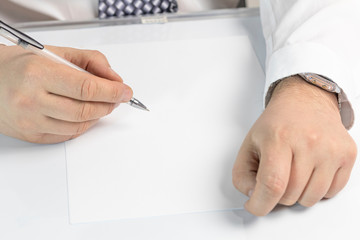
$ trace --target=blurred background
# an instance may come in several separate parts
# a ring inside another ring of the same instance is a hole
[[[35,21],[50,21],[57,20],[64,21],[69,20],[75,21],[90,20],[98,17],[98,8],[99,0],[64,0],[60,1],[56,0],[0,0],[0,19],[5,22],[10,23],[27,23]],[[179,12],[188,12],[207,11],[213,9],[227,8],[244,7],[254,8],[259,6],[259,0],[199,0],[195,1],[191,0],[181,0],[181,7],[179,4]]]
[[[259,5],[259,0],[246,0],[245,3],[246,1],[246,6],[249,7],[258,7]]]

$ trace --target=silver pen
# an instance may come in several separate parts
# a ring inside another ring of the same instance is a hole
[[[38,55],[45,57],[54,61],[68,66],[78,70],[82,72],[90,73],[76,65],[55,54],[48,50],[40,43],[29,36],[16,29],[12,27],[0,20],[0,35],[17,45]],[[143,110],[149,111],[145,105],[135,98],[133,98],[127,103],[131,106]]]

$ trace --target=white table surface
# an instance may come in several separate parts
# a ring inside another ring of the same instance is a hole
[[[337,196],[330,200],[322,201],[313,208],[307,209],[297,205],[292,207],[278,207],[266,217],[258,218],[251,215],[244,210],[201,213],[151,218],[73,225],[69,225],[65,150],[64,144],[48,145],[39,145],[27,143],[0,135],[0,240],[19,239],[84,239],[88,240],[95,239],[360,239],[358,215],[360,214],[360,166],[357,160],[350,180],[346,188]],[[210,20],[193,22],[172,23],[163,25],[133,26],[119,26],[122,32],[121,38],[112,38],[107,41],[128,42],[143,38],[145,29],[148,42],[159,38],[174,39],[193,37],[206,37],[220,35],[226,36],[239,35],[248,35],[260,60],[264,66],[265,47],[261,34],[261,26],[258,16],[240,17],[236,18],[225,18],[216,20],[217,27],[199,32],[197,27],[208,24]],[[48,44],[69,46],[74,44],[74,39],[71,35],[62,36],[60,31],[51,31],[52,37]],[[41,39],[49,39],[49,31],[33,32],[34,37]],[[358,144],[360,141],[360,130],[358,125],[350,131]],[[86,37],[87,29],[73,31]],[[154,28],[163,35],[152,35],[150,31]],[[99,42],[97,38],[87,39],[87,43],[92,42]],[[77,40],[74,46],[81,46],[81,41]],[[360,105],[359,99],[353,105]],[[358,106],[355,112],[360,113]]]

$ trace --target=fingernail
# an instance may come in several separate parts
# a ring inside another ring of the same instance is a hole
[[[119,107],[120,105],[120,103],[116,103],[118,104],[115,104],[115,108]]]
[[[249,197],[251,197],[254,191],[252,188],[250,191],[249,189],[248,196]]]
[[[133,95],[133,91],[132,90],[130,87],[127,87],[124,91],[122,99],[123,102],[129,102],[131,99]]]

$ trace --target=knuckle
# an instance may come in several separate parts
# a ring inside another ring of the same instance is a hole
[[[260,181],[265,187],[267,191],[267,194],[274,197],[281,196],[285,192],[287,184],[285,182],[281,177],[279,174],[275,173],[264,176]]]
[[[112,88],[112,102],[119,102],[121,100],[123,92],[122,88],[116,86]]]
[[[89,120],[94,116],[95,112],[95,110],[93,106],[89,103],[83,103],[78,111],[78,113],[76,119],[76,120],[81,121],[85,121]]]
[[[80,97],[81,99],[86,101],[87,100],[92,100],[96,94],[98,90],[98,87],[95,81],[90,80],[92,79],[87,78],[82,81],[80,89]]]
[[[282,128],[277,128],[275,131],[275,132],[277,139],[282,140],[288,139],[290,134],[290,133],[289,129],[285,127],[280,127]]]
[[[99,58],[106,59],[106,58],[104,54],[97,50],[91,50],[91,55],[95,58]]]
[[[290,138],[291,132],[292,130],[287,126],[280,126],[274,123],[269,126],[270,132],[271,130],[270,134],[266,134],[266,135],[268,139],[262,139],[265,141],[269,141],[282,142],[286,141]]]
[[[312,131],[307,133],[305,139],[307,148],[311,150],[316,148],[319,147],[321,139],[321,137],[316,131]]]
[[[76,49],[64,47],[61,47],[63,56],[63,58],[71,62],[73,62],[74,56],[74,52],[75,52],[79,51]],[[69,50],[71,51],[66,51]]]

